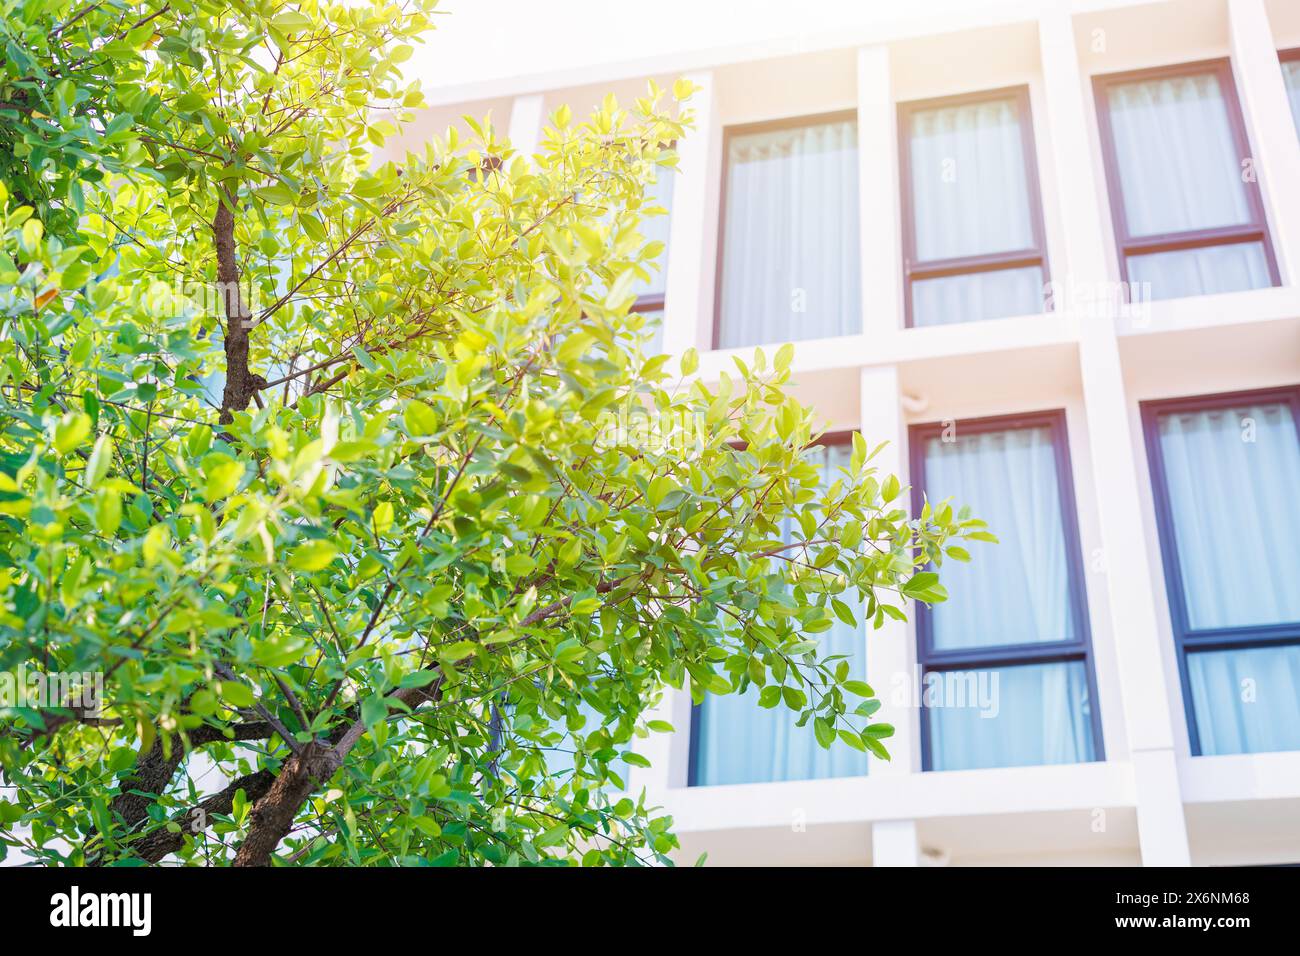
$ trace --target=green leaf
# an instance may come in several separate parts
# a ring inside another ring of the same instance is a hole
[[[363,700],[361,710],[362,720],[368,731],[373,729],[375,725],[386,719],[388,711],[387,699],[381,694],[372,694]]]
[[[887,761],[891,760],[891,756],[883,744],[877,739],[873,737],[863,735],[862,742],[867,750],[879,758]]]
[[[66,454],[79,447],[90,434],[91,426],[91,420],[89,416],[83,413],[69,412],[62,417],[56,426],[54,444],[60,454]]]
[[[827,720],[819,716],[814,719],[814,730],[817,741],[820,746],[825,749],[829,749],[836,738],[836,733]]]
[[[289,560],[289,566],[296,570],[308,572],[318,571],[330,564],[339,553],[338,549],[331,540],[319,539],[306,542],[293,550]]]
[[[220,695],[230,706],[238,708],[249,708],[254,706],[256,698],[251,688],[241,682],[228,680],[220,682]]]
[[[277,14],[270,22],[273,27],[286,34],[290,34],[311,29],[312,25],[311,19],[301,12],[287,10]]]
[[[439,417],[432,407],[421,401],[413,400],[407,404],[403,416],[407,431],[414,437],[421,437],[434,435],[439,431],[440,423]]]
[[[226,498],[236,490],[245,473],[245,468],[242,462],[221,454],[210,454],[203,459],[202,470],[206,480],[204,495],[207,501],[216,502]]]
[[[115,448],[113,441],[108,434],[103,434],[97,440],[86,466],[84,482],[87,488],[97,488],[107,474],[112,462],[112,458]]]

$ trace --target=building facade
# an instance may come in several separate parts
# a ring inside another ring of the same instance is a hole
[[[890,762],[816,754],[808,732],[743,696],[693,709],[686,695],[670,695],[659,709],[677,731],[639,742],[652,767],[631,769],[630,785],[673,814],[686,862],[707,850],[711,863],[887,865],[1040,864],[1218,865],[1300,863],[1300,65],[1300,4],[1292,0],[978,0],[900,4],[702,4],[667,0],[637,12],[578,0],[556,6],[498,3],[455,9],[428,49],[431,109],[389,149],[395,154],[467,114],[490,114],[518,148],[531,152],[551,111],[566,103],[579,115],[611,90],[623,101],[684,74],[695,84],[696,133],[679,144],[680,171],[661,187],[666,264],[637,307],[662,317],[662,347],[673,354],[697,347],[706,380],[762,347],[795,341],[795,389],[828,423],[824,466],[834,468],[837,436],[861,430],[871,444],[890,442],[877,461],[912,487],[912,507],[951,496],[988,520],[1002,544],[976,547],[972,565],[945,563],[952,601],[906,621],[832,636],[876,690],[894,734]]]

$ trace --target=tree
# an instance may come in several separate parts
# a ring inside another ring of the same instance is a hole
[[[711,387],[695,378],[696,354],[647,356],[645,318],[627,308],[661,251],[639,235],[645,183],[676,164],[670,144],[689,134],[688,82],[624,107],[610,99],[585,123],[557,111],[535,161],[520,155],[483,120],[465,142],[452,130],[400,164],[374,165],[371,153],[423,103],[399,69],[429,25],[432,2],[49,2],[5,0],[0,126],[4,160],[0,367],[0,622],[3,665],[67,696],[10,700],[0,756],[15,798],[0,804],[2,843],[48,863],[586,863],[662,862],[676,845],[667,817],[623,790],[638,738],[672,730],[646,714],[668,686],[713,695],[765,684],[765,703],[799,710],[823,743],[887,755],[872,690],[818,650],[817,636],[860,601],[868,621],[902,617],[904,599],[942,600],[932,563],[965,555],[952,539],[988,536],[980,522],[944,503],[909,521],[897,479],[878,475],[860,435],[849,468],[828,488],[801,455],[816,435],[812,413],[783,392],[793,349],[756,355]],[[104,699],[97,709],[53,676],[98,674]],[[219,769],[216,788],[196,784],[199,767]],[[573,751],[563,771],[548,754]]]

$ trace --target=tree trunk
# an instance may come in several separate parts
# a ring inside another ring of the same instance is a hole
[[[206,828],[213,816],[230,814],[233,808],[235,794],[242,789],[249,803],[256,803],[269,791],[275,779],[274,774],[268,770],[260,770],[238,778],[221,791],[203,800],[196,806],[173,818],[173,822],[181,827],[181,832],[171,832],[163,826],[130,844],[131,851],[139,858],[154,865],[169,855],[178,851],[184,846],[186,833],[196,834]]]
[[[332,745],[314,742],[305,746],[300,753],[287,760],[271,787],[251,811],[249,833],[235,855],[234,866],[241,867],[269,865],[271,855],[280,842],[289,832],[297,814],[319,783],[329,779],[342,763],[342,757]]]
[[[224,347],[226,358],[226,378],[219,421],[224,425],[233,421],[233,412],[244,410],[259,390],[267,386],[266,379],[249,371],[249,332],[252,326],[252,318],[242,294],[234,233],[235,227],[234,212],[235,196],[220,187],[218,208],[212,225],[217,255],[217,286],[226,316]]]

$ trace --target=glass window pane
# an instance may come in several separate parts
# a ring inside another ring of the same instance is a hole
[[[1244,404],[1228,408],[1169,413],[1158,416],[1158,432],[1189,626],[1193,629],[1250,626],[1300,621],[1300,593],[1296,569],[1300,567],[1300,446],[1290,405],[1282,403]]]
[[[931,767],[934,771],[1084,762],[1095,759],[1090,702],[1084,661],[1066,662],[928,673],[924,692],[930,729]]]
[[[1041,266],[1021,268],[912,280],[912,324],[917,327],[1038,314],[1044,311],[1044,286]]]
[[[1294,59],[1281,63],[1289,98],[1292,113],[1298,130],[1300,130],[1300,60]]]
[[[649,335],[649,339],[644,348],[644,354],[648,357],[663,353],[663,324],[664,312],[661,308],[656,310],[646,310],[641,313],[645,318],[646,323],[641,333]]]
[[[1006,98],[977,103],[947,106],[911,113],[910,171],[917,259],[922,262],[972,255],[1034,248],[1034,243],[1019,111],[1016,99]]]
[[[639,231],[645,238],[647,244],[656,241],[664,243],[664,250],[656,260],[657,268],[649,268],[650,277],[648,281],[637,280],[633,287],[637,295],[661,294],[665,293],[668,262],[668,248],[675,172],[667,169],[657,169],[656,181],[646,189],[646,204],[664,209],[669,214],[649,216],[642,218]]]
[[[1188,653],[1188,675],[1202,755],[1300,750],[1300,645]]]
[[[765,782],[866,775],[867,755],[838,743],[825,750],[817,743],[811,720],[803,728],[795,726],[799,714],[780,705],[772,710],[758,707],[759,688],[752,685],[742,694],[708,696],[694,714],[697,721],[695,765],[697,786]],[[862,627],[849,627],[838,620],[833,628],[814,637],[821,642],[821,655],[844,654],[851,660],[853,676],[859,680],[865,677],[864,640]],[[852,446],[834,445],[811,450],[823,469],[823,483],[828,486],[838,477],[840,467],[848,464]],[[850,605],[861,623],[862,610],[854,594],[841,594],[840,598]]]
[[[1142,298],[1147,301],[1187,296],[1223,293],[1268,287],[1272,284],[1263,243],[1249,242],[1129,256],[1128,261],[1129,283],[1140,284]]]
[[[971,543],[972,562],[946,561],[941,574],[950,599],[935,606],[931,613],[933,645],[938,650],[1076,640],[1069,590],[1069,573],[1052,432],[1047,426],[963,435],[958,422],[953,435],[929,439],[925,449],[925,489],[930,501],[937,503],[951,496],[956,504],[968,504],[999,539],[1000,544]]]
[[[838,122],[735,135],[728,142],[719,347],[734,347],[854,334],[862,331],[859,269],[857,139],[856,121]]]
[[[1108,88],[1108,100],[1124,208],[1130,235],[1137,237],[1248,223],[1252,219],[1240,162],[1232,132],[1227,104],[1216,73],[1200,73],[1117,84]]]

